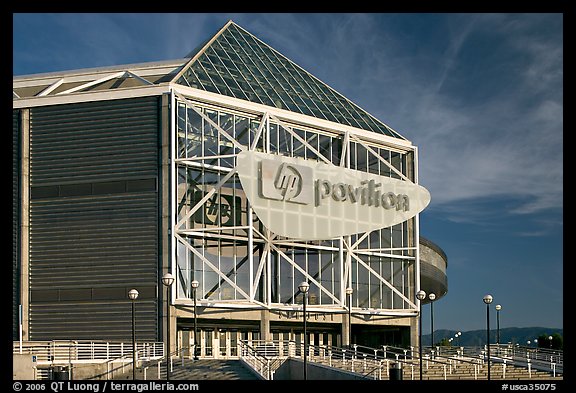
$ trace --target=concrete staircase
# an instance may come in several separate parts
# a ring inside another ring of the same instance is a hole
[[[493,363],[490,368],[491,380],[563,380],[562,376],[557,374],[554,378],[551,373],[532,369],[530,373],[527,368],[517,367],[510,365],[505,366],[501,363]],[[446,380],[487,380],[488,376],[487,364],[477,370],[476,376],[473,364],[461,363],[451,369],[447,365]],[[429,365],[428,369],[423,368],[423,379],[431,380],[438,379],[444,379],[444,369],[442,365],[436,363],[433,365]],[[414,379],[419,379],[419,365],[414,366]],[[404,378],[412,377],[411,373]]]
[[[428,367],[424,361],[423,366],[422,380],[427,380],[487,380],[487,365],[478,368],[475,375],[475,369],[473,364],[461,362],[453,365],[451,369],[448,363],[446,363],[446,372],[442,363],[429,362]],[[490,368],[491,380],[562,380],[563,376],[557,373],[554,378],[552,373],[533,369],[530,374],[527,368],[519,367],[508,365],[504,368],[503,363],[492,363]],[[355,360],[353,366],[351,360],[342,361],[332,359],[331,366],[364,375],[370,373],[375,367],[370,365],[365,368],[362,360]],[[402,380],[419,380],[419,360],[408,361],[402,364]],[[386,363],[383,363],[380,375],[382,380],[390,378],[386,369]],[[326,365],[330,365],[326,360],[317,359],[314,361]],[[371,378],[379,375],[377,370],[370,374]],[[388,366],[391,367],[392,363],[391,361]]]
[[[195,361],[189,359],[184,361],[184,365],[179,361],[173,363],[173,369],[170,377],[175,380],[253,380],[260,379],[238,360],[201,359]],[[161,378],[165,378],[165,367],[161,374]]]
[[[202,359],[197,360],[185,359],[183,363],[181,359],[173,359],[173,364],[172,371],[170,375],[170,380],[258,380],[258,377],[238,360]],[[166,380],[166,362],[160,363],[160,375],[158,375],[158,363],[148,363],[146,370],[142,366],[136,370],[136,379],[141,380]],[[132,373],[131,369],[115,379],[132,379]]]
[[[195,361],[190,359],[174,359],[170,380],[256,380],[261,379],[239,360],[201,359]],[[462,362],[452,364],[452,369],[447,362],[445,372],[444,363],[423,361],[422,380],[487,380],[487,365],[475,369],[473,364]],[[563,376],[557,373],[555,377],[549,372],[532,369],[530,376],[527,368],[508,365],[504,367],[503,363],[491,363],[491,380],[562,380]],[[365,367],[363,360],[350,360],[332,359],[331,363],[326,359],[318,357],[309,361],[364,375],[370,374],[369,379],[380,376],[382,380],[390,379],[387,367],[392,367],[392,360],[387,364],[383,363],[380,373],[368,362]],[[137,369],[136,378],[140,380],[166,380],[166,362],[160,363],[160,370],[158,370],[158,363],[153,362],[146,365],[146,371],[143,366]],[[402,380],[419,380],[419,361],[415,359],[409,360],[402,364]],[[132,369],[128,367],[125,373],[114,379],[132,379]]]

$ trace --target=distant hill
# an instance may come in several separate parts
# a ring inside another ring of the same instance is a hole
[[[527,345],[527,341],[531,341],[531,345],[535,346],[534,339],[543,334],[550,335],[557,333],[563,336],[563,329],[539,327],[530,327],[522,328],[513,327],[509,328],[500,328],[500,343],[517,343],[524,346]],[[486,330],[474,330],[472,331],[462,331],[461,335],[458,339],[454,338],[451,345],[464,346],[481,346],[485,344],[486,340]],[[444,338],[448,339],[455,336],[458,331],[454,330],[436,330],[434,333],[434,340],[437,344]],[[423,334],[422,339],[423,345],[430,346],[431,334]],[[496,343],[496,329],[492,329],[490,333],[491,343]]]

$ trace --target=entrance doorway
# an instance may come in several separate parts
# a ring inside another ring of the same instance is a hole
[[[217,324],[211,321],[199,320],[197,326],[198,335],[197,340],[198,347],[196,351],[198,357],[218,359],[237,359],[240,355],[238,347],[240,340],[247,342],[251,347],[256,347],[262,337],[257,324],[248,324],[244,321],[229,321]],[[320,348],[341,347],[341,333],[338,325],[320,324],[311,324],[307,330],[309,347],[319,352]],[[273,323],[271,327],[271,338],[273,342],[286,341],[294,342],[296,350],[300,351],[304,344],[302,326],[297,323],[285,323],[281,324]],[[177,342],[179,353],[186,358],[193,358],[194,336],[193,321],[178,320]]]
[[[251,342],[260,339],[260,332],[251,330],[229,328],[207,327],[198,328],[198,347],[197,352],[198,356],[203,358],[226,359],[235,359],[239,358],[238,345],[238,340],[247,340],[251,346]],[[178,331],[178,346],[183,356],[193,358],[194,336],[194,330],[183,329]]]

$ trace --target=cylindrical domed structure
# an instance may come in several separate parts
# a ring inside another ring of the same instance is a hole
[[[436,297],[435,301],[446,295],[448,288],[448,282],[446,272],[448,262],[447,257],[443,250],[438,245],[420,235],[420,286],[427,294],[434,293]],[[427,296],[421,303],[426,304],[430,301]]]

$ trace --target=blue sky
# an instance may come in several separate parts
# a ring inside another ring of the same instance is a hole
[[[65,14],[14,14],[13,19],[13,75],[17,75],[182,58],[231,19],[419,146],[419,182],[431,192],[432,203],[421,215],[421,234],[439,245],[448,254],[448,294],[434,304],[434,329],[472,330],[485,328],[485,306],[481,299],[488,292],[501,307],[500,327],[563,327],[563,15],[550,13],[509,14],[490,13],[314,14]],[[424,307],[424,333],[429,332],[429,308]]]

